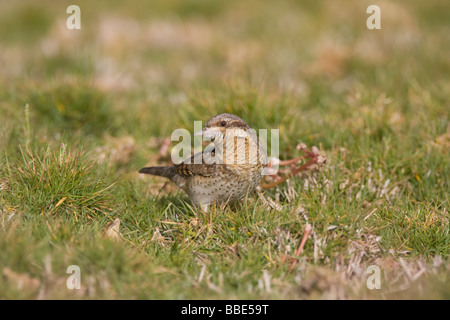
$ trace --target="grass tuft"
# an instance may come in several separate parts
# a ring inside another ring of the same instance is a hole
[[[30,149],[20,149],[22,156],[21,162],[7,163],[4,186],[2,196],[9,206],[14,208],[28,217],[35,215],[48,215],[72,217],[76,220],[83,219],[91,219],[98,215],[107,215],[112,209],[112,197],[115,185],[108,176],[102,166],[89,160],[84,152],[78,151],[71,151],[63,144],[58,150],[51,147],[42,150],[34,151]]]

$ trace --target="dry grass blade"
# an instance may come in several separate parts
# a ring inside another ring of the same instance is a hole
[[[310,235],[312,231],[312,227],[310,224],[306,224],[304,228],[303,236],[301,240],[300,244],[295,253],[295,257],[299,257],[302,252],[307,240]],[[297,259],[295,259],[292,263],[289,269],[289,272],[293,272],[292,271],[295,266],[297,262]]]

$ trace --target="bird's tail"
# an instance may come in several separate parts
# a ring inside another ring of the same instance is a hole
[[[173,175],[173,167],[167,166],[162,166],[158,167],[145,167],[139,170],[139,173],[152,175],[164,177],[171,179]]]

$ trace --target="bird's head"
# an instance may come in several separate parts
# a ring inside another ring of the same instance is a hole
[[[233,114],[227,113],[223,113],[213,117],[207,121],[204,128],[200,131],[194,134],[196,136],[202,136],[214,142],[221,140],[225,137],[225,135],[230,133],[235,136],[245,135],[250,128],[248,124],[243,120],[239,117]]]

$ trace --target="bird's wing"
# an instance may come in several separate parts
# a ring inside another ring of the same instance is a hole
[[[214,158],[215,154],[214,150],[207,152],[205,148],[205,151],[197,153],[190,157],[186,159],[181,163],[174,166],[176,173],[182,176],[210,176],[214,174],[220,165],[215,163]]]

